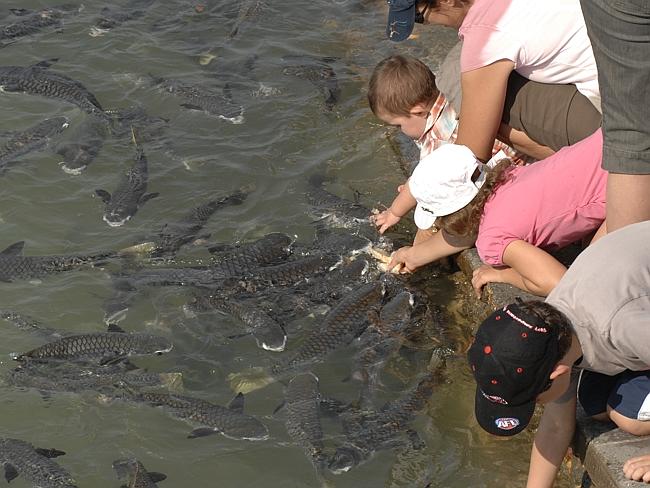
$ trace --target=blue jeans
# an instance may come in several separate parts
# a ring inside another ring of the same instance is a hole
[[[602,167],[611,173],[636,174],[650,174],[650,0],[581,0],[582,9],[597,65],[600,90],[602,102],[604,143]]]

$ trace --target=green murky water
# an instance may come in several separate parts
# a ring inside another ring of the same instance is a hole
[[[164,144],[145,147],[149,161],[149,191],[161,193],[123,227],[110,228],[102,220],[102,205],[93,190],[115,188],[118,176],[132,161],[134,150],[128,139],[108,139],[96,160],[78,177],[62,172],[52,151],[32,153],[0,178],[0,248],[24,239],[26,254],[59,254],[122,248],[184,214],[193,206],[252,182],[257,188],[243,205],[219,211],[206,227],[213,241],[251,240],[274,230],[296,235],[308,242],[313,235],[304,194],[307,176],[321,170],[337,178],[328,189],[350,199],[357,190],[367,207],[389,202],[402,175],[381,127],[366,107],[365,86],[375,62],[396,51],[426,56],[434,69],[455,40],[453,31],[422,30],[418,41],[392,45],[383,36],[383,2],[352,0],[265,0],[260,15],[243,22],[236,36],[228,41],[239,2],[159,0],[142,16],[96,38],[89,31],[105,2],[86,0],[82,12],[66,19],[62,29],[48,29],[0,49],[0,65],[26,65],[57,57],[52,69],[84,83],[105,108],[125,108],[139,103],[152,115],[170,119]],[[148,469],[167,473],[166,487],[319,487],[314,470],[301,449],[291,444],[281,414],[272,414],[284,394],[278,383],[247,395],[247,412],[259,417],[270,428],[270,440],[259,442],[234,441],[218,436],[187,440],[191,426],[156,409],[124,403],[101,404],[92,394],[55,394],[45,401],[38,392],[0,387],[0,434],[68,452],[58,461],[72,472],[80,487],[119,487],[110,463],[120,457],[137,456]],[[501,442],[482,433],[473,420],[473,386],[461,354],[448,360],[446,378],[414,425],[428,446],[417,452],[382,451],[361,467],[330,479],[334,487],[425,486],[454,487],[523,486],[531,436]],[[182,371],[186,393],[223,405],[233,397],[226,380],[227,374],[268,363],[271,354],[257,349],[251,341],[226,339],[237,327],[223,318],[214,322],[191,321],[180,312],[189,292],[176,288],[155,288],[141,297],[121,324],[127,330],[156,332],[172,339],[176,347],[169,355],[136,361],[153,371]],[[31,315],[49,326],[72,331],[102,331],[102,301],[111,294],[108,273],[93,269],[51,276],[37,282],[0,283],[0,307]],[[237,126],[202,113],[179,109],[179,101],[150,87],[150,74],[216,87],[235,76],[233,94],[245,107],[245,122]],[[60,101],[19,94],[0,94],[0,130],[22,130],[49,116],[66,115],[74,129],[86,116],[76,107]],[[341,89],[340,101],[330,113],[323,108],[323,96],[311,83],[282,74],[282,55],[332,56]],[[394,399],[428,363],[426,350],[390,362],[379,398]],[[348,375],[350,350],[315,368],[325,394],[351,400],[359,385],[340,381]],[[1,322],[0,375],[13,367],[9,354],[38,346],[42,340]],[[450,281],[441,273],[429,286],[436,305],[444,308],[455,295]],[[42,8],[58,4],[53,1],[3,1],[1,7]],[[303,319],[295,335],[314,327],[314,320]],[[339,440],[326,423],[329,447]],[[205,67],[199,61],[206,52],[216,57]],[[19,488],[28,484],[20,477],[11,484]],[[458,323],[431,324],[455,329]],[[242,68],[255,55],[253,69]],[[116,9],[127,2],[113,2]]]

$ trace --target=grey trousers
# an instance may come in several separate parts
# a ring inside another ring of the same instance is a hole
[[[597,65],[602,104],[604,145],[603,150],[603,168],[612,173],[635,174],[650,174],[650,0],[581,0],[582,9]]]

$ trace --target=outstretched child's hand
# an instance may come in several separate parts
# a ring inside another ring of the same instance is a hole
[[[628,459],[623,466],[623,470],[626,478],[647,483],[650,483],[650,454],[638,457]]]
[[[373,216],[372,219],[376,226],[379,227],[379,233],[382,234],[390,227],[394,225],[399,222],[401,218],[395,215],[390,209],[390,208],[378,214]]]
[[[411,246],[406,246],[401,248],[397,251],[392,254],[391,259],[387,266],[387,270],[391,271],[395,268],[397,268],[397,272],[402,274],[405,273],[412,273],[416,268],[410,261],[410,252],[412,248]]]
[[[487,265],[483,265],[473,271],[472,285],[477,296],[480,298],[481,294],[482,288],[486,283],[501,281],[497,278],[499,277],[500,270],[496,269],[491,266]]]

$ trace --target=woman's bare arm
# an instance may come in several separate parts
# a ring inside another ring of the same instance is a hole
[[[486,161],[491,157],[494,140],[501,122],[509,75],[514,68],[514,63],[509,60],[500,60],[490,65],[470,71],[461,74],[462,99],[457,141],[454,143],[468,146],[479,159]]]

